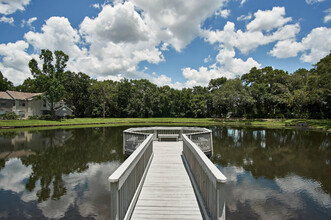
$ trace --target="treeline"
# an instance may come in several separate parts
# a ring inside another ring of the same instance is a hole
[[[331,53],[321,60],[311,70],[300,69],[291,74],[282,70],[266,67],[261,69],[253,68],[240,78],[231,79],[223,78],[212,79],[207,87],[198,86],[191,88],[176,89],[165,86],[159,87],[146,79],[136,80],[123,79],[119,81],[98,81],[81,72],[77,73],[64,70],[69,57],[62,52],[55,51],[55,63],[54,67],[52,52],[43,49],[40,58],[44,63],[43,68],[39,69],[36,60],[31,60],[29,64],[33,77],[25,80],[22,85],[15,87],[0,74],[0,85],[2,90],[11,89],[24,92],[39,92],[54,93],[47,96],[55,102],[62,98],[73,111],[76,117],[193,117],[235,117],[258,118],[313,118],[328,119],[331,115],[330,107],[331,87]]]

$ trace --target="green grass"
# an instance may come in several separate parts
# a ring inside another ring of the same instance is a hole
[[[164,125],[175,126],[179,125],[184,126],[210,126],[215,125],[253,127],[276,128],[296,128],[296,124],[299,122],[304,122],[308,124],[310,128],[325,130],[331,131],[331,120],[291,119],[287,120],[277,119],[221,119],[203,118],[199,119],[193,118],[104,118],[76,118],[74,119],[65,119],[56,121],[50,120],[0,120],[0,130],[4,130],[16,128],[24,128],[43,127],[47,128],[55,126],[69,127],[114,126],[137,126]]]

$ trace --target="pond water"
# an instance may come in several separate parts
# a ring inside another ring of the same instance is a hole
[[[122,131],[128,127],[102,127],[96,128],[67,129],[32,131],[6,132],[0,133],[0,219],[57,219],[61,218],[70,219],[109,219],[109,186],[107,178],[125,159],[122,153]],[[228,178],[226,189],[226,213],[227,219],[331,219],[331,163],[330,135],[322,132],[298,130],[287,130],[215,127],[210,127],[213,131],[214,153],[212,160]]]

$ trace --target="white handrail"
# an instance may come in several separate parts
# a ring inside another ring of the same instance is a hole
[[[228,180],[222,173],[207,157],[196,144],[192,141],[183,133],[183,159],[187,168],[198,198],[199,203],[202,208],[204,215],[206,219],[225,219],[225,208],[224,183]]]
[[[139,146],[108,179],[110,183],[111,198],[110,203],[110,218],[118,220],[121,219],[129,219],[130,217],[142,186],[149,167],[151,163],[153,156],[153,134],[150,134]]]

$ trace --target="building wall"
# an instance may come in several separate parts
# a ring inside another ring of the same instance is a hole
[[[44,110],[50,110],[47,104],[45,106],[43,101],[38,99],[34,100],[11,100],[5,99],[7,100],[1,100],[0,98],[0,115],[6,113],[13,112],[23,118],[27,118],[30,116],[38,116],[42,114]]]
[[[55,115],[59,117],[63,117],[68,115],[72,115],[74,113],[66,107],[61,107],[60,109],[55,112]]]
[[[14,111],[13,110],[14,106],[13,106],[15,102],[13,101],[15,100],[1,99],[0,100],[0,115]]]

